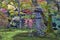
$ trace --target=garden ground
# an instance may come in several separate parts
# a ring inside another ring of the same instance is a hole
[[[29,31],[30,30],[26,31],[28,30],[22,30],[16,29],[12,30],[10,29],[7,31],[6,29],[5,32],[3,28],[1,31],[0,29],[0,37],[1,35],[0,40],[60,40],[58,36],[56,37],[53,35],[49,37],[48,36],[46,37],[32,37],[34,36],[31,37],[27,36],[26,32],[27,34]],[[3,30],[3,31],[2,32],[2,30]]]

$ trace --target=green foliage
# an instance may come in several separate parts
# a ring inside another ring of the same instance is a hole
[[[27,9],[31,8],[31,7],[30,3],[26,4],[27,3],[21,3],[20,6],[21,9]]]

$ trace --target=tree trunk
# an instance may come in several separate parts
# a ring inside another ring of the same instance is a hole
[[[0,28],[6,28],[8,24],[8,20],[6,15],[0,12]]]
[[[49,33],[53,32],[52,25],[52,16],[50,15],[48,15],[48,19],[47,26],[47,32]]]
[[[20,8],[20,1],[18,0],[15,1],[18,3],[18,16],[20,16],[20,20],[21,19]],[[20,29],[21,27],[21,20],[20,21]]]

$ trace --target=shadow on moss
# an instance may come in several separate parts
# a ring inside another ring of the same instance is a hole
[[[29,33],[18,33],[20,34],[15,34],[17,35],[13,36],[13,40],[58,40],[52,37],[41,37],[29,36]]]
[[[2,40],[2,36],[0,34],[0,40]]]

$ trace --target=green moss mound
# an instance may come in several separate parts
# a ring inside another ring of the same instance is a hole
[[[57,40],[57,39],[50,37],[31,37],[27,35],[30,33],[18,33],[20,34],[15,34],[17,35],[13,36],[13,40]]]

